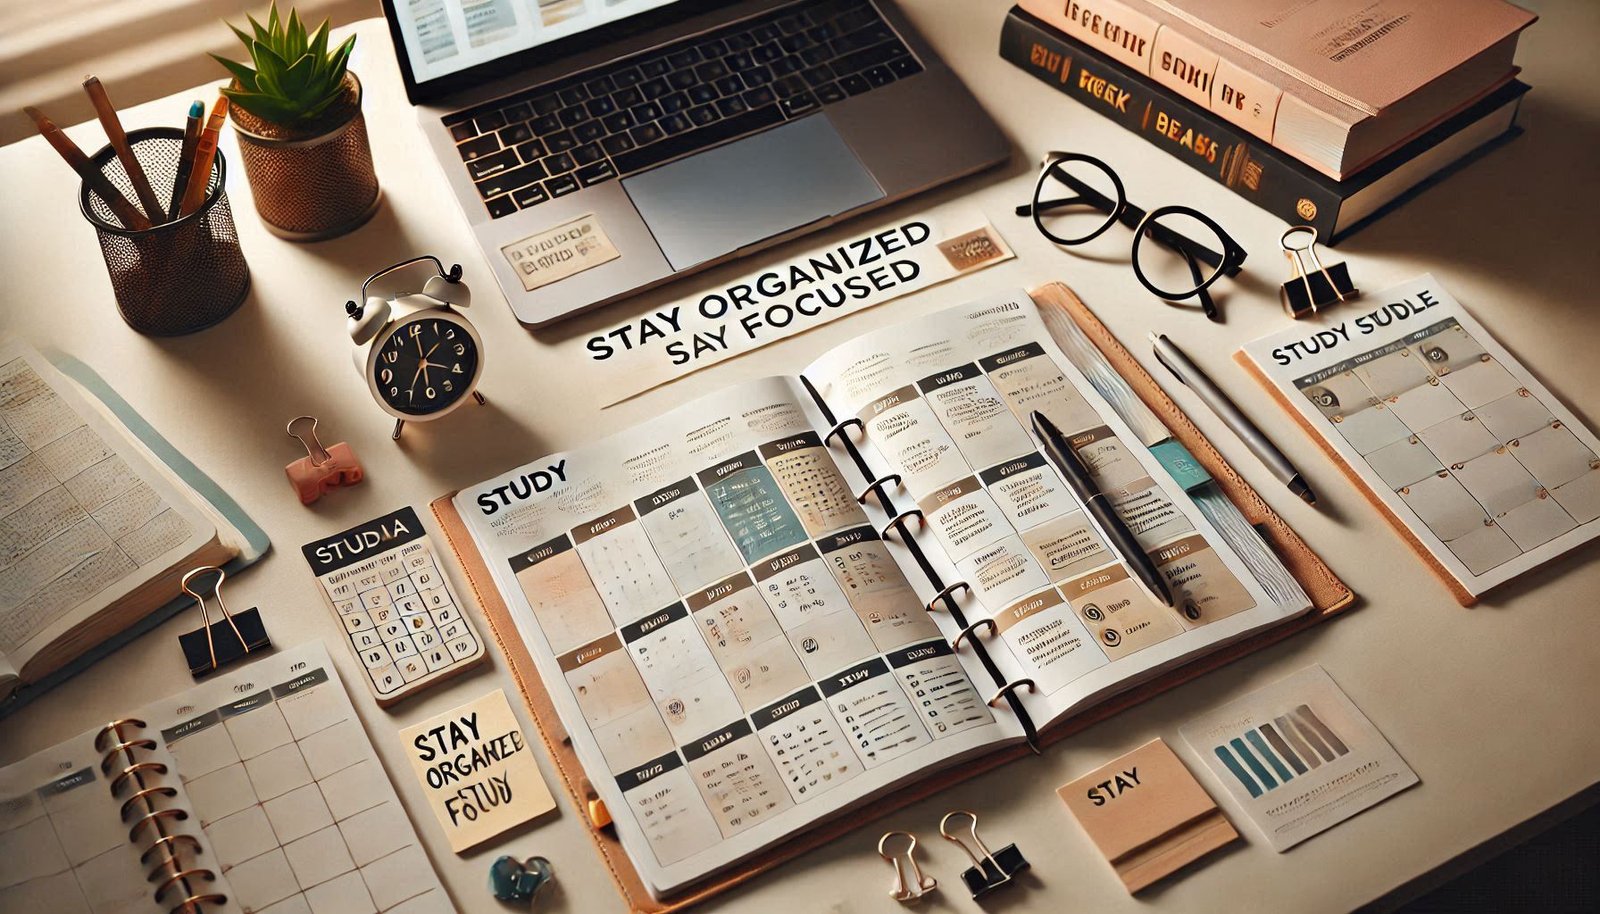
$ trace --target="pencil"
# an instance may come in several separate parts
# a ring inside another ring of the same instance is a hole
[[[145,230],[152,227],[152,223],[142,212],[123,196],[72,140],[50,121],[39,109],[30,106],[24,108],[25,113],[33,120],[39,132],[82,179],[86,185],[106,203],[126,229]]]
[[[178,217],[181,200],[186,188],[188,176],[191,172],[205,113],[204,101],[196,100],[191,103],[185,126],[179,161],[173,183],[168,211],[173,219]]]
[[[226,116],[229,104],[226,96],[219,96],[213,106],[206,125],[199,138],[186,188],[180,208],[180,218],[191,214],[200,207],[206,198],[221,128]]]
[[[152,188],[142,166],[133,153],[117,114],[103,86],[96,76],[87,76],[82,85],[93,106],[111,145],[116,153],[145,212],[153,223],[166,222],[166,214]]]

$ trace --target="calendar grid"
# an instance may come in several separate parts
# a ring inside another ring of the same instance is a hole
[[[201,825],[242,908],[262,914],[385,914],[437,893],[422,848],[372,756],[354,714],[328,701],[327,682],[308,690],[247,708],[215,725],[168,742]]]

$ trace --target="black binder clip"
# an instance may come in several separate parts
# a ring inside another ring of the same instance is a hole
[[[1346,265],[1342,261],[1325,268],[1316,251],[1318,234],[1315,228],[1308,226],[1295,226],[1285,231],[1279,241],[1293,272],[1292,278],[1280,287],[1280,297],[1286,313],[1293,319],[1299,319],[1316,313],[1325,308],[1357,298],[1360,293],[1354,286]],[[1307,258],[1316,269],[1308,269]]]
[[[227,575],[221,567],[203,566],[189,571],[181,580],[181,590],[196,600],[202,610],[203,628],[179,635],[179,642],[192,675],[197,680],[241,659],[253,651],[271,648],[271,643],[257,609],[252,607],[237,615],[229,614],[220,590]],[[216,579],[211,590],[221,614],[219,621],[212,622],[206,596],[190,587],[196,577],[214,572]]]
[[[978,835],[976,828],[976,815],[970,811],[958,810],[946,814],[940,821],[940,835],[961,847],[974,864],[961,873],[961,879],[975,900],[1010,883],[1013,877],[1030,866],[1015,844],[1006,845],[997,852],[991,852]],[[971,820],[965,831],[969,835],[976,850],[950,831],[950,821],[958,816]]]

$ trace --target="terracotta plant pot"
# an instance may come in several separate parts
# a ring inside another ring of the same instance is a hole
[[[241,157],[258,213],[268,229],[278,236],[293,241],[315,241],[343,235],[368,221],[380,205],[381,194],[373,163],[361,105],[362,87],[354,72],[346,72],[343,97],[315,119],[305,124],[281,125],[264,120],[235,105],[228,111],[237,133]]]

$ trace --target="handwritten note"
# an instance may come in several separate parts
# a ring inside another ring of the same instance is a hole
[[[453,851],[459,854],[554,808],[555,804],[534,759],[532,752],[502,690],[498,690],[400,732],[411,762]]]

